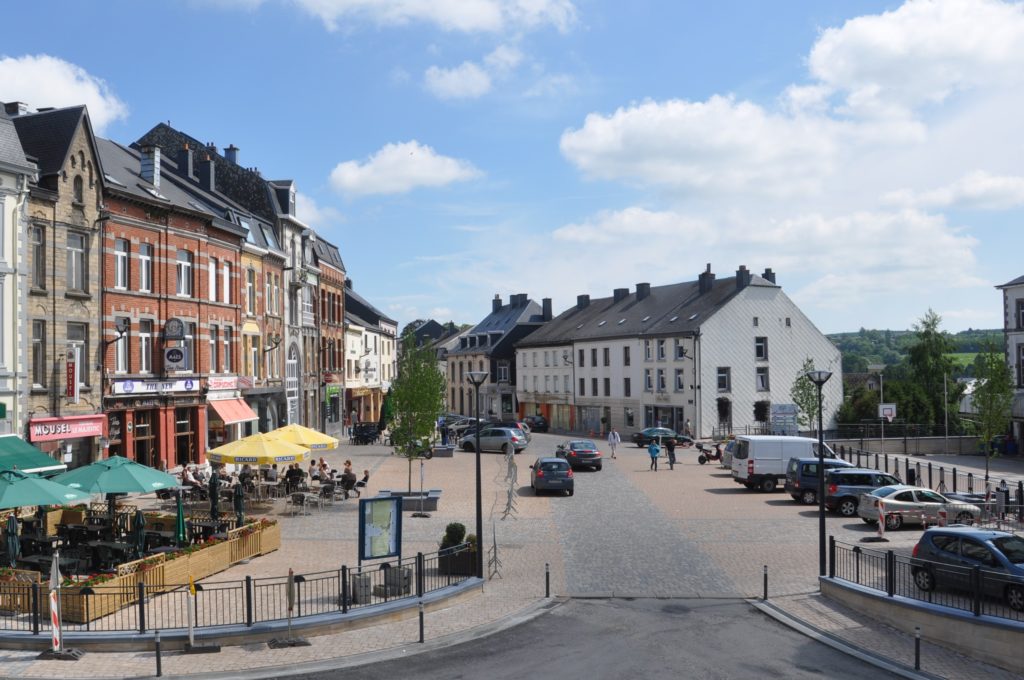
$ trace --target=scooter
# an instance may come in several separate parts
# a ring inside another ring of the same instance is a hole
[[[696,446],[700,452],[698,456],[698,463],[702,465],[706,464],[709,461],[717,461],[721,462],[723,458],[722,448],[721,444],[716,445],[713,449],[704,447],[706,446],[702,443],[698,442]]]

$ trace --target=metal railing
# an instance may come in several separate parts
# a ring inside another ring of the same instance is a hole
[[[194,608],[192,619],[196,629],[245,625],[288,619],[288,577],[246,578],[240,581],[212,581],[195,584],[196,596],[190,599],[188,586],[148,585],[142,580],[133,587],[96,585],[68,591],[61,599],[64,632],[86,632],[90,631],[140,633],[156,630],[187,628],[189,603]],[[340,613],[404,598],[415,598],[462,582],[469,578],[457,562],[469,555],[469,543],[440,551],[350,568],[296,575],[294,605],[291,615],[295,619],[325,614]],[[44,583],[0,582],[0,631],[26,631],[44,635],[49,629],[48,592]]]
[[[1012,608],[1008,602],[1012,595],[1017,603],[1024,594],[1024,581],[1009,576],[1004,573],[963,566],[957,566],[900,555],[891,550],[885,551],[872,550],[839,542],[830,536],[829,546],[830,558],[829,577],[845,581],[885,593],[889,597],[901,597],[968,612],[976,616],[988,616],[1024,623],[1024,610]]]

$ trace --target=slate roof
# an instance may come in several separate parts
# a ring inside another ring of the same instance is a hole
[[[11,120],[0,114],[0,164],[25,171],[31,171],[35,169],[32,164],[25,156],[16,128]]]
[[[344,272],[346,271],[344,263],[341,256],[338,247],[324,240],[318,236],[314,243],[314,253],[318,261],[326,262],[339,269]]]
[[[370,320],[369,327],[377,327],[381,321],[397,325],[396,321],[388,317],[357,293],[350,287],[346,287],[345,292],[345,305],[346,315],[351,310],[352,314],[361,318]]]
[[[88,114],[85,105],[20,115],[12,119],[19,136],[24,152],[36,159],[41,179],[60,172],[64,165],[75,133],[80,122]]]
[[[998,289],[1002,289],[1010,287],[1024,284],[1024,274],[1007,283],[995,287]]]
[[[737,292],[735,276],[715,280],[710,291],[699,295],[699,283],[695,281],[650,287],[650,293],[638,301],[636,289],[617,302],[611,297],[592,299],[587,307],[580,309],[574,305],[549,321],[523,341],[520,346],[559,345],[579,341],[648,335],[686,335],[695,333],[704,322],[729,302]],[[766,279],[752,275],[750,286],[778,287]]]
[[[489,343],[463,348],[459,347],[451,350],[450,354],[478,353],[482,351],[487,354],[491,354],[502,341],[508,332],[520,324],[525,324],[529,323],[540,324],[542,317],[542,307],[535,302],[529,299],[523,294],[513,295],[509,303],[503,305],[497,310],[492,312],[465,334],[466,337],[477,335],[489,335]],[[498,334],[496,340],[492,334]]]

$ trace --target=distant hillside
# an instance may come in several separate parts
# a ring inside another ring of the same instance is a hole
[[[901,363],[906,357],[910,346],[914,343],[916,336],[915,331],[869,330],[863,328],[856,332],[831,334],[827,336],[843,354],[843,373],[866,372],[869,364],[884,364],[891,366]],[[987,330],[969,329],[951,335],[957,356],[954,360],[958,367],[963,367],[964,373],[969,373],[974,354],[978,353],[990,341],[1001,347],[1003,339],[1003,331],[999,329]]]

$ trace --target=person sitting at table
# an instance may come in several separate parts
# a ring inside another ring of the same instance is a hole
[[[271,482],[275,482],[279,481],[279,479],[277,463],[274,463],[268,471],[267,469],[266,481]]]
[[[344,491],[344,496],[346,500],[349,498],[349,492],[354,490],[357,482],[355,473],[352,471],[349,465],[342,473],[340,478],[341,482],[341,486]]]
[[[331,470],[329,466],[326,462],[321,459],[321,463],[319,467],[319,474],[321,482],[322,483],[332,480],[332,475]]]
[[[200,481],[196,478],[194,470],[192,466],[184,466],[181,473],[182,485],[188,487],[194,487],[201,486]]]
[[[238,476],[238,480],[247,491],[252,492],[255,487],[255,481],[254,483],[255,474],[249,464],[244,464],[242,469]]]
[[[364,474],[362,478],[355,483],[354,490],[358,496],[362,496],[360,490],[367,487],[370,475],[369,470],[364,470]]]
[[[319,469],[317,465],[315,460],[310,462],[309,470],[308,474],[311,481],[314,480],[319,480],[320,476]]]
[[[298,490],[303,474],[297,463],[289,466],[286,472],[285,478],[286,480],[286,490],[290,493]]]

